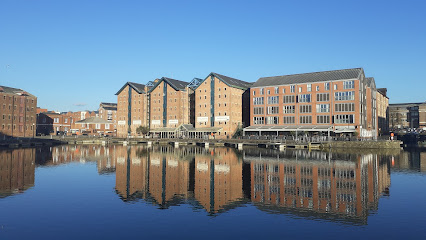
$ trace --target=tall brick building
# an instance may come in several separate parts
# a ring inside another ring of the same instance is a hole
[[[260,78],[251,88],[251,106],[250,116],[251,126],[244,130],[246,134],[258,134],[279,135],[297,131],[310,132],[321,134],[333,133],[338,134],[358,134],[362,137],[369,138],[375,138],[377,134],[376,89],[374,78],[366,78],[362,68],[349,69],[269,77]]]
[[[116,93],[117,97],[117,137],[126,137],[129,135],[136,135],[136,129],[140,126],[148,126],[149,105],[147,92],[149,88],[145,85],[131,82],[128,82]]]
[[[32,137],[35,133],[36,118],[37,102],[37,98],[33,95],[21,89],[13,88],[4,86],[0,86],[0,135],[10,136],[15,137]]]
[[[411,103],[389,104],[389,112],[390,116],[389,123],[390,130],[394,130],[406,128],[415,128],[426,129],[426,102],[420,103]]]
[[[377,104],[377,120],[378,132],[380,135],[383,134],[387,134],[389,131],[389,99],[387,96],[387,89],[385,88],[378,88],[377,91],[377,98],[376,96]]]
[[[239,128],[242,128],[249,125],[249,109],[250,104],[249,97],[249,89],[252,84],[247,82],[215,73],[211,73],[196,87],[194,88],[195,96],[195,122],[194,126],[196,130],[195,137],[204,137],[208,135],[214,134],[215,138],[231,138]]]

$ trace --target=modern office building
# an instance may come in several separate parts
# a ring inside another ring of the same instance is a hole
[[[395,130],[407,128],[426,129],[426,101],[421,103],[412,103],[390,104],[389,107],[390,117],[389,122],[389,126],[390,130]]]
[[[249,90],[251,83],[240,80],[215,73],[211,73],[202,81],[198,83],[198,86],[194,87],[195,97],[195,124],[194,122],[195,131],[191,133],[191,137],[205,138],[209,136],[214,137],[218,139],[222,138],[231,138],[235,134],[237,130],[249,125],[249,119],[250,103]]]
[[[35,135],[37,102],[37,97],[21,89],[13,88],[4,86],[0,86],[0,135],[12,137],[32,137]]]
[[[141,126],[148,126],[149,124],[148,120],[149,110],[149,102],[147,93],[149,88],[145,85],[131,82],[128,82],[116,93],[117,97],[117,137],[126,137],[130,135],[136,135],[136,129]]]
[[[250,91],[251,104],[250,109],[250,127],[244,129],[245,135],[283,135],[298,131],[321,135],[333,134],[358,135],[365,138],[375,138],[377,134],[376,89],[374,78],[366,78],[362,68],[337,70],[270,77],[263,77],[253,84]]]

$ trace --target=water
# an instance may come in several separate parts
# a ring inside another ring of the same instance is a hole
[[[24,149],[0,151],[0,239],[123,239],[129,237],[135,238],[188,239],[268,239],[272,238],[303,239],[323,238],[336,239],[384,238],[391,239],[409,238],[426,239],[426,152],[414,151],[395,151],[363,152],[355,151],[327,152],[295,150],[279,151],[254,148],[248,148],[241,151],[229,148],[174,147],[167,146],[148,148],[144,146],[127,147],[116,145],[112,146],[62,146],[50,148]]]

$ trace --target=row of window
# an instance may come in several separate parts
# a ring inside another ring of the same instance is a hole
[[[279,124],[279,117],[277,116],[272,116],[268,117],[254,117],[253,120],[254,125],[274,125]],[[333,119],[334,119],[334,123],[339,124],[345,123],[344,124],[354,123],[354,115],[349,114],[347,115],[335,115]],[[331,120],[329,115],[318,115],[316,121],[317,124],[331,124],[330,120]],[[299,117],[299,124],[312,124],[312,116],[306,115]],[[285,116],[284,115],[282,124],[294,124],[295,122],[295,117],[293,116]]]
[[[313,101],[312,96],[311,94],[300,94],[296,96],[294,95],[290,95],[282,96],[283,98],[283,103],[285,104],[298,102],[303,103],[308,103]],[[355,96],[355,92],[353,91],[349,91],[347,92],[336,92],[335,95],[335,101],[341,101],[354,100]],[[326,102],[330,101],[329,93],[317,93],[316,96],[317,102]],[[267,99],[267,103],[270,104],[279,104],[279,96],[269,96]],[[253,100],[253,104],[256,105],[263,105],[264,103],[264,97],[254,97]]]
[[[355,87],[355,82],[354,80],[350,80],[348,81],[344,81],[343,84],[343,89],[354,89]],[[326,83],[324,83],[324,88],[326,91],[330,90],[330,83],[328,82]],[[307,84],[306,86],[306,90],[307,92],[311,92],[312,90],[312,84]],[[293,93],[295,92],[295,85],[291,85],[290,88],[290,92]],[[279,87],[274,87],[274,94],[279,94]],[[261,88],[259,91],[260,95],[263,95],[264,93],[264,88]],[[303,87],[301,86],[299,87],[298,88],[298,92],[302,92],[303,91]],[[338,90],[338,85],[336,84],[334,84],[334,90]],[[286,93],[286,89],[284,88],[282,88],[282,93],[284,94]],[[317,86],[316,86],[315,90],[317,91],[321,90],[319,88],[321,87]],[[271,94],[271,90],[267,90],[267,95]],[[253,96],[257,95],[256,94],[256,91],[253,91]]]
[[[353,103],[336,103],[335,106],[335,112],[354,112],[355,110],[355,104]],[[319,113],[326,113],[330,112],[330,104],[316,104],[316,112]],[[294,114],[295,112],[295,105],[285,105],[287,106],[283,106],[283,114]],[[300,105],[299,108],[299,113],[312,113],[312,105]],[[268,106],[267,109],[267,114],[279,114],[279,107],[277,106]],[[254,107],[253,109],[254,115],[263,115],[264,113],[264,107]]]

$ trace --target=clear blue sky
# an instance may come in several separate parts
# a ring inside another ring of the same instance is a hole
[[[426,63],[426,0],[414,1],[260,1],[146,1],[68,0],[40,0],[34,1],[0,0],[0,84],[23,89],[36,95],[40,107],[61,111],[96,110],[100,101],[116,102],[115,94],[126,81],[144,83],[162,76],[188,81],[195,77],[204,78],[211,72],[216,72],[253,83],[260,77],[360,67],[364,68],[366,75],[374,77],[378,87],[387,87],[391,103],[426,101],[426,82],[425,73]]]

